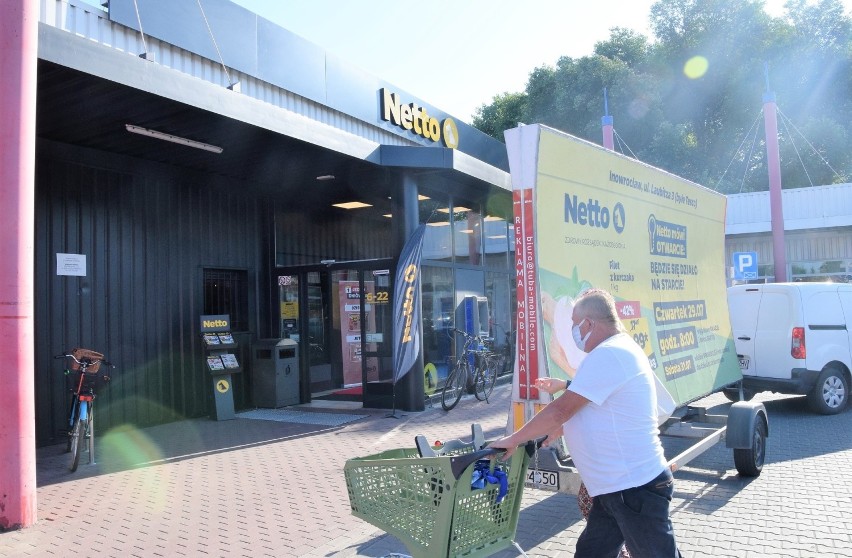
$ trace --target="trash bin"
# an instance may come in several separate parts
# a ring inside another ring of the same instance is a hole
[[[259,339],[252,345],[252,368],[253,402],[256,407],[273,408],[299,404],[299,375],[298,346],[296,341],[292,339],[279,339]]]

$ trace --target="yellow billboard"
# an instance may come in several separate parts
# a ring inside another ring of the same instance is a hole
[[[537,377],[545,375],[570,379],[583,357],[571,338],[571,314],[574,299],[586,288],[603,288],[612,293],[626,330],[644,350],[652,367],[681,406],[742,378],[732,338],[726,298],[724,243],[725,197],[682,178],[541,125],[530,125],[506,131],[515,202],[515,240],[518,301],[519,356],[515,396],[523,400],[542,400],[542,396],[531,386]]]

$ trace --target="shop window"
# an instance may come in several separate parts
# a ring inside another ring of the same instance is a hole
[[[435,372],[434,382],[441,383],[446,379],[453,345],[453,335],[455,304],[454,299],[453,273],[451,268],[423,265],[422,270],[422,297],[424,362],[426,366],[433,365]]]
[[[791,280],[798,282],[815,282],[830,281],[840,283],[847,283],[852,282],[852,260],[818,260],[816,261],[799,261],[791,263]]]
[[[482,251],[483,229],[482,216],[477,204],[463,200],[458,200],[453,203],[452,210],[452,218],[454,245],[454,253],[456,263],[478,266],[482,265]]]
[[[448,209],[448,202],[435,199],[422,195],[418,204],[420,223],[427,224],[423,245],[423,252],[422,256],[423,260],[443,261],[452,262],[452,241],[450,215]]]
[[[483,239],[484,257],[485,265],[492,268],[505,269],[508,267],[514,267],[512,262],[508,261],[507,257],[509,253],[510,241],[513,241],[513,231],[510,220],[503,217],[491,215],[487,215],[483,220]]]
[[[203,269],[203,314],[208,315],[229,314],[230,318],[232,331],[239,332],[248,331],[248,274],[246,270],[217,269]]]

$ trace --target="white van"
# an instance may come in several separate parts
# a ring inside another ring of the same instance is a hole
[[[806,394],[811,408],[818,413],[833,414],[841,412],[848,404],[852,364],[850,330],[852,323],[852,285],[829,283],[772,283],[768,284],[738,285],[728,288],[727,296],[733,334],[742,372],[744,397],[749,400],[755,393],[763,391],[791,394]],[[729,387],[725,394],[733,399],[733,391]]]

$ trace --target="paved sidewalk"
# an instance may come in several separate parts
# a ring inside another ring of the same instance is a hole
[[[397,413],[398,418],[386,418],[387,411],[369,411],[357,407],[305,410],[359,419],[337,426],[240,419],[231,421],[189,420],[153,428],[98,435],[98,465],[82,464],[76,474],[68,474],[61,445],[38,450],[38,523],[27,529],[0,534],[0,556],[209,557],[376,557],[407,550],[398,540],[350,514],[342,468],[348,458],[413,445],[414,435],[424,434],[430,441],[469,436],[471,422],[479,422],[490,439],[503,433],[508,413],[510,387],[498,385],[489,405],[467,396],[452,413],[433,407],[421,413]],[[763,396],[770,418],[767,463],[761,476],[755,479],[738,478],[730,450],[719,444],[676,473],[673,521],[684,557],[852,557],[852,489],[847,479],[852,467],[852,411],[831,417],[810,414],[802,397]],[[516,540],[531,556],[570,557],[583,523],[574,496],[527,488],[524,495]],[[716,394],[699,403],[724,409],[728,401]],[[518,556],[514,548],[497,554],[498,558]],[[679,449],[664,441],[668,451]]]

